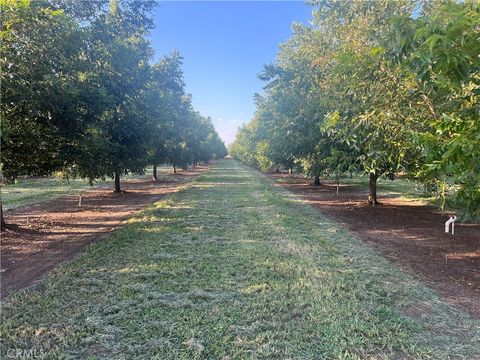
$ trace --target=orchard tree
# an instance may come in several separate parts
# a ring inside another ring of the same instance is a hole
[[[412,22],[415,28],[414,47],[408,59],[409,66],[417,75],[416,87],[417,99],[417,107],[424,109],[428,131],[423,131],[418,138],[425,158],[417,174],[422,180],[431,179],[442,182],[449,182],[457,187],[456,198],[457,205],[464,208],[464,219],[480,219],[480,61],[480,39],[479,35],[480,13],[480,4],[476,1],[466,1],[462,3],[451,2],[429,9],[429,16],[421,17]]]
[[[148,161],[147,146],[152,131],[148,117],[144,110],[146,102],[149,98],[146,86],[149,80],[150,70],[148,62],[153,55],[153,51],[146,37],[153,25],[149,15],[154,5],[153,1],[133,2],[111,0],[109,8],[92,21],[89,31],[89,44],[91,48],[88,55],[91,66],[89,74],[92,94],[91,101],[92,108],[96,109],[95,122],[89,127],[83,143],[82,154],[77,157],[76,165],[80,175],[91,180],[107,176],[115,178],[115,192],[121,192],[120,177],[130,172],[142,174]]]
[[[80,21],[88,22],[90,14],[94,13],[101,3],[92,3],[72,4],[66,12],[59,3],[51,1],[12,1],[2,0],[1,56],[0,61],[1,100],[0,104],[2,149],[1,154],[2,177],[5,183],[13,182],[19,174],[40,175],[48,175],[54,171],[71,165],[78,152],[78,145],[81,141],[86,126],[91,120],[85,98],[86,89],[83,75],[88,66],[83,57],[87,49],[86,34],[83,28],[79,25]]]
[[[254,118],[250,123],[239,127],[235,140],[230,146],[229,150],[229,154],[235,158],[251,166],[259,166],[255,157],[255,152],[256,142],[254,138],[257,122]]]
[[[6,1],[2,4],[1,63],[1,97],[0,108],[2,120],[2,175],[6,183],[14,181],[19,174],[45,175],[66,165],[71,161],[71,147],[81,132],[84,119],[80,99],[82,85],[79,75],[83,69],[80,60],[84,44],[83,35],[74,20],[66,16],[62,10],[55,10],[46,2]]]
[[[196,119],[195,123],[195,127],[192,138],[193,141],[191,146],[193,153],[193,163],[194,167],[198,163],[202,162],[207,163],[213,159],[223,158],[226,154],[226,149],[223,143],[219,137],[209,117],[204,117],[197,113],[193,113]]]
[[[328,144],[325,140],[325,133],[321,131],[324,109],[319,99],[319,82],[322,78],[322,73],[314,66],[305,49],[305,44],[311,40],[312,32],[310,28],[300,25],[293,25],[294,34],[291,39],[282,45],[275,65],[266,66],[264,72],[260,74],[260,78],[267,82],[265,99],[261,107],[264,115],[260,118],[267,123],[264,127],[270,132],[267,141],[270,150],[269,155],[273,162],[291,169],[295,165],[308,175],[314,177],[314,184],[320,185],[320,177],[325,171],[325,155],[328,151]]]
[[[416,128],[416,118],[410,116],[407,109],[409,92],[412,86],[409,75],[400,69],[397,63],[391,59],[386,47],[390,26],[394,18],[403,15],[407,16],[413,12],[415,5],[412,1],[374,1],[331,2],[327,1],[321,3],[316,11],[314,24],[319,30],[316,35],[328,38],[335,46],[327,51],[331,59],[322,83],[322,103],[327,111],[326,122],[329,126],[331,136],[339,143],[350,147],[355,156],[345,156],[337,151],[331,158],[344,168],[354,165],[370,175],[368,204],[378,205],[376,185],[378,178],[385,174],[392,174],[404,168],[406,159],[411,159],[415,152],[407,139]],[[341,165],[341,159],[347,162]]]
[[[167,141],[166,142],[167,162],[173,166],[174,173],[176,173],[178,167],[186,168],[193,158],[191,150],[188,143],[188,136],[191,132],[192,123],[191,116],[192,112],[191,101],[191,97],[182,93],[176,106],[172,120],[169,124]]]
[[[174,131],[177,125],[176,123],[181,121],[178,114],[186,114],[180,109],[184,106],[185,90],[185,83],[183,79],[182,62],[182,58],[178,51],[173,51],[171,55],[165,56],[157,63],[152,66],[152,77],[150,83],[150,90],[153,96],[151,114],[154,127],[154,133],[149,151],[149,161],[153,166],[153,179],[157,181],[157,166],[162,163],[169,161],[169,156],[172,143],[171,139],[174,134],[180,134],[181,130]]]

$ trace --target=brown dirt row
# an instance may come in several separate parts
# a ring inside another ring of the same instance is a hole
[[[16,290],[29,286],[63,261],[73,258],[89,243],[100,240],[146,206],[177,190],[180,185],[190,181],[207,169],[206,165],[164,176],[156,182],[148,179],[122,181],[123,193],[114,193],[111,188],[103,186],[90,189],[82,193],[82,207],[78,206],[79,195],[71,195],[16,209],[6,212],[5,216],[7,223],[13,224],[9,230],[2,232],[0,261],[1,271],[1,299]]]
[[[417,202],[393,197],[378,197],[382,205],[374,207],[366,204],[367,190],[357,188],[350,186],[341,186],[338,196],[334,183],[325,183],[321,186],[312,186],[312,180],[298,177],[289,177],[283,174],[269,174],[270,178],[277,180],[283,177],[282,185],[327,216],[348,229],[391,261],[395,263],[403,270],[411,274],[439,292],[448,303],[461,307],[474,316],[480,318],[480,224],[455,224],[455,235],[444,233],[444,224],[450,214],[443,214],[432,207],[421,205]]]

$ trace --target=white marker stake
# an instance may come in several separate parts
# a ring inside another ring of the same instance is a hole
[[[445,232],[448,233],[450,232],[450,224],[452,224],[452,235],[454,235],[454,224],[456,220],[457,222],[457,216],[452,216],[454,217],[450,217],[445,223]]]
[[[453,217],[452,226],[452,235],[454,235],[455,222],[458,220],[457,216],[455,216]]]
[[[445,233],[449,233],[450,229],[450,223],[452,223],[453,219],[454,218],[450,217],[449,220],[448,219],[445,223]]]
[[[82,206],[82,196],[80,193],[79,198],[78,206]]]

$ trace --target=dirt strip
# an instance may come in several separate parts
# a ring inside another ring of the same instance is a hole
[[[269,174],[270,178],[277,180],[282,177],[282,185],[327,216],[344,226],[405,271],[411,274],[439,292],[448,303],[461,307],[474,316],[480,318],[480,224],[455,224],[455,235],[444,233],[444,224],[450,214],[442,214],[432,207],[422,206],[417,202],[393,197],[380,197],[381,206],[373,207],[366,204],[367,190],[342,185],[337,196],[335,184],[326,182],[321,186],[313,186],[311,180],[299,177],[289,177],[283,174]]]
[[[79,207],[79,195],[71,195],[8,211],[5,215],[7,223],[15,225],[1,235],[1,298],[19,289],[29,286],[63,261],[74,258],[87,244],[101,239],[148,205],[177,190],[179,186],[192,180],[206,170],[206,165],[194,168],[174,174],[162,176],[157,182],[146,179],[124,181],[122,185],[124,192],[118,194],[113,192],[111,187],[98,187],[82,192],[82,205]]]

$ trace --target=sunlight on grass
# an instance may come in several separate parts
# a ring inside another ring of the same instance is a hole
[[[60,180],[54,177],[40,177],[38,178],[19,178],[15,184],[5,185],[1,185],[1,194],[4,210],[8,210],[23,206],[37,203],[53,199],[62,196],[72,194],[77,194],[92,188],[87,180],[81,179]],[[122,177],[122,179],[129,179],[150,178],[152,169],[147,167],[144,175],[129,174]],[[93,186],[102,186],[113,187],[113,180],[109,179],[103,180],[100,179],[93,182]],[[162,166],[158,168],[159,176],[173,173],[169,166]]]
[[[464,313],[442,302],[434,291],[425,287],[371,250],[361,242],[283,189],[273,186],[266,177],[228,159],[219,163],[189,186],[151,206],[105,240],[89,246],[79,258],[56,269],[36,285],[3,300],[1,317],[2,353],[11,348],[29,349],[33,347],[44,352],[47,358],[64,358],[193,359],[295,358],[300,359],[438,359],[479,357],[480,330],[477,322]]]

